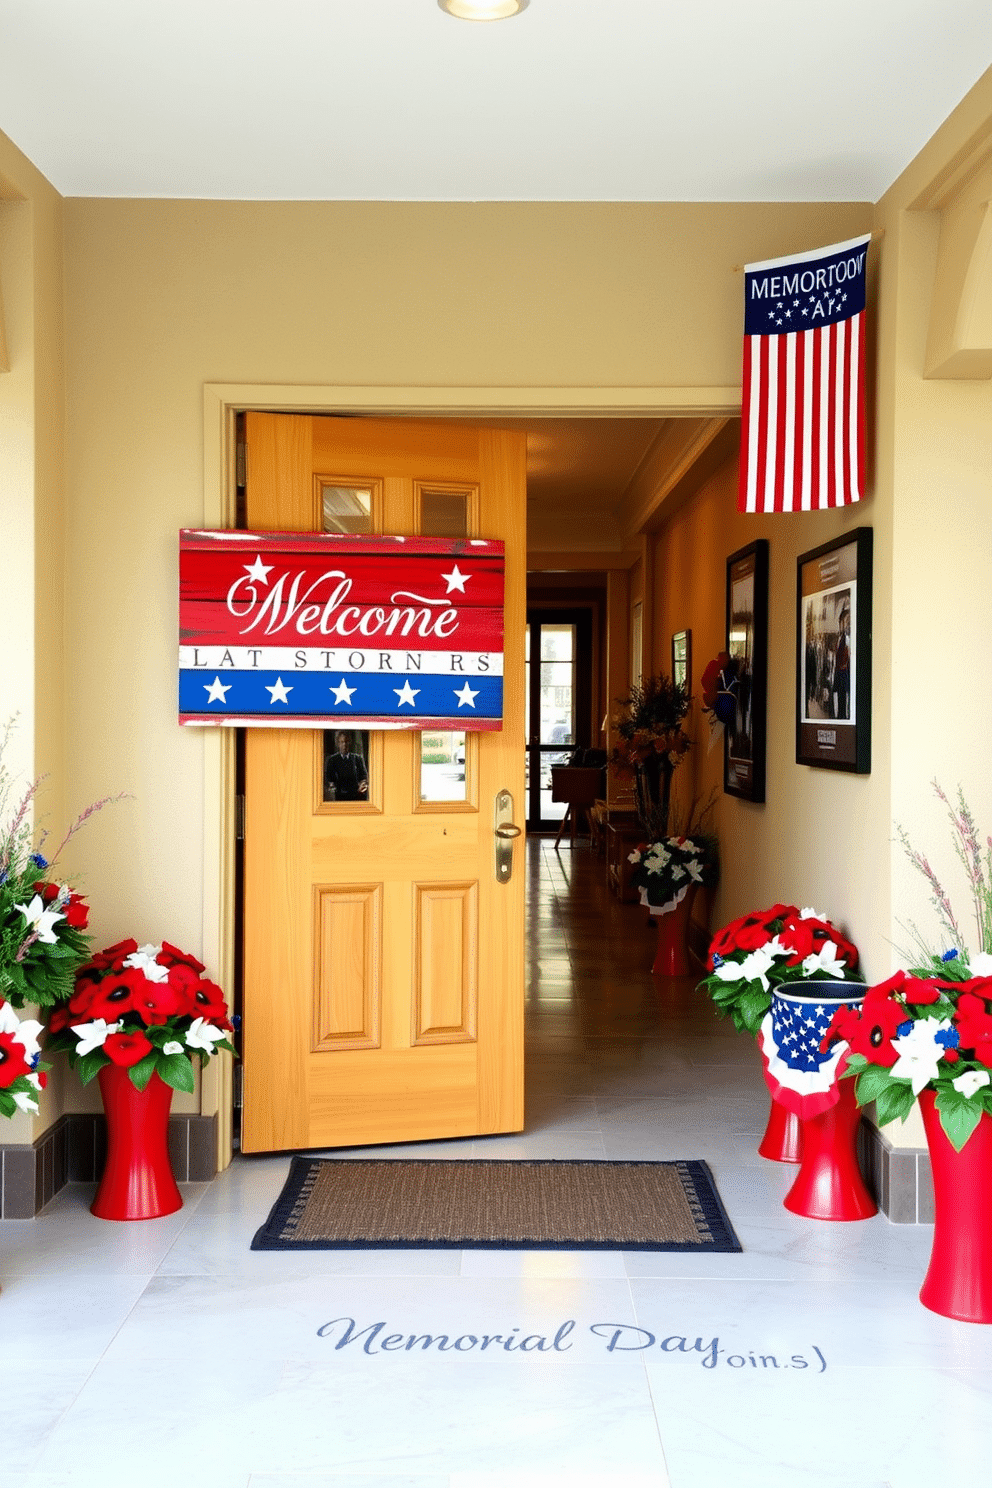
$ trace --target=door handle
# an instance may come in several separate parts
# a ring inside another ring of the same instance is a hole
[[[498,882],[505,883],[510,880],[512,873],[514,839],[522,835],[522,829],[513,822],[513,796],[508,790],[502,790],[496,794],[494,810],[495,866],[495,875]]]

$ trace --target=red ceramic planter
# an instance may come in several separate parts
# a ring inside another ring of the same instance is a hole
[[[769,1160],[797,1165],[802,1159],[802,1123],[800,1118],[784,1107],[773,1095],[769,1116],[764,1136],[758,1149],[759,1155]]]
[[[687,941],[689,921],[695,896],[695,889],[691,889],[672,911],[654,917],[656,921],[658,940],[652,971],[654,975],[669,977],[687,977],[693,972]]]
[[[107,1160],[91,1210],[99,1218],[122,1221],[147,1219],[171,1214],[183,1206],[173,1173],[168,1150],[168,1125],[173,1091],[155,1073],[144,1091],[136,1090],[126,1069],[110,1064],[99,1070],[98,1075],[107,1123]]]
[[[802,1152],[801,1165],[795,1181],[784,1201],[785,1208],[809,1218],[835,1221],[851,1221],[865,1219],[877,1213],[877,1208],[866,1187],[858,1163],[856,1145],[861,1113],[855,1101],[854,1079],[839,1081],[839,1100],[819,1115],[802,1120]]]
[[[992,1119],[986,1113],[960,1153],[956,1151],[944,1132],[935,1105],[935,1093],[926,1089],[919,1096],[933,1172],[935,1207],[934,1236],[930,1263],[919,1299],[930,1310],[950,1318],[976,1323],[992,1323]]]

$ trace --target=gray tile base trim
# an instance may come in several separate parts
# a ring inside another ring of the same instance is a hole
[[[103,1114],[74,1113],[64,1115],[33,1144],[0,1144],[0,1219],[31,1219],[69,1182],[95,1182],[102,1172],[106,1149],[106,1126]],[[169,1145],[174,1174],[178,1182],[209,1182],[216,1174],[217,1116],[172,1115],[169,1124]]]
[[[932,1224],[934,1219],[933,1181],[928,1149],[894,1149],[883,1133],[864,1118],[859,1133],[859,1156],[867,1184],[881,1210],[891,1222],[899,1224]]]

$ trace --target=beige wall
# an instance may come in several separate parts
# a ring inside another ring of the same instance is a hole
[[[814,905],[846,927],[861,948],[866,974],[880,980],[889,970],[889,644],[885,575],[890,561],[889,514],[874,496],[845,511],[762,517],[736,513],[737,471],[735,461],[719,471],[663,529],[656,541],[656,656],[667,656],[673,630],[692,629],[694,690],[693,747],[677,787],[680,801],[719,791],[713,820],[720,843],[721,880],[714,904],[714,926],[753,908],[780,901]],[[862,524],[874,529],[875,571],[883,578],[874,616],[873,763],[869,777],[795,764],[795,672],[796,560],[798,555]],[[725,588],[727,555],[762,537],[769,541],[769,611],[766,803],[750,803],[722,793],[722,736],[711,745],[707,720],[701,715],[699,679],[705,666],[725,645]]]
[[[36,799],[36,830],[50,830],[49,848],[55,847],[67,823],[64,694],[64,391],[62,260],[62,201],[56,192],[6,139],[0,135],[0,297],[10,371],[0,372],[0,542],[4,558],[4,642],[0,650],[0,725],[17,713],[8,766],[24,785],[37,776],[46,776]],[[61,1113],[63,1096],[62,1071],[55,1070],[37,1118],[19,1117],[3,1125],[0,1140],[29,1142]]]

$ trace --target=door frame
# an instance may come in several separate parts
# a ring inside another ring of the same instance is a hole
[[[325,385],[235,383],[204,383],[203,527],[210,530],[236,527],[236,417],[247,410],[325,414],[443,417],[447,416],[642,417],[726,418],[740,414],[740,387],[500,387]],[[236,853],[235,730],[203,729],[203,955],[208,964],[217,968],[220,985],[233,986],[235,950],[235,863]],[[200,1086],[200,1113],[217,1116],[217,1167],[220,1172],[232,1158],[234,1080],[231,1056],[223,1053],[204,1068]]]

